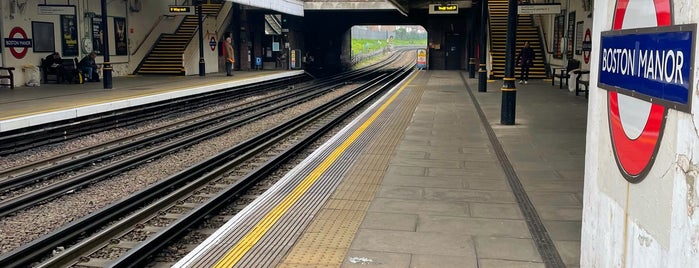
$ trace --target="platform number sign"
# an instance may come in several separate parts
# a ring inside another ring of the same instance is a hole
[[[691,110],[691,92],[693,77],[691,66],[694,61],[694,51],[696,36],[696,24],[684,25],[672,25],[672,9],[670,0],[641,1],[637,0],[617,0],[612,31],[601,32],[598,86],[607,90],[608,113],[611,141],[616,162],[622,174],[629,182],[637,183],[643,180],[651,169],[659,148],[663,133],[668,109],[674,109],[687,112]]]

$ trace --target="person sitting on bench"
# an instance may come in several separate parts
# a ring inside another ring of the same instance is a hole
[[[99,82],[99,78],[97,72],[98,68],[96,64],[95,59],[97,55],[95,52],[91,52],[91,53],[83,58],[79,63],[79,68],[87,77],[86,81],[95,82]]]
[[[44,67],[46,72],[50,74],[54,74],[58,77],[56,79],[59,84],[61,79],[66,80],[64,68],[62,58],[58,52],[54,52],[47,56],[44,61],[45,66]]]

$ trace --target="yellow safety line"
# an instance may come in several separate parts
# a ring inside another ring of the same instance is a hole
[[[337,159],[376,119],[412,81],[416,77],[417,72],[376,111],[338,147],[317,167],[288,195],[276,206],[259,222],[235,245],[216,263],[214,267],[228,268],[233,266],[239,262],[242,258],[262,237],[265,233],[269,231],[272,227],[289,209],[294,204],[298,201],[301,197]]]

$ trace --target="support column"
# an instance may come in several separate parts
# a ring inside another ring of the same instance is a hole
[[[506,63],[504,83],[501,89],[502,93],[501,116],[501,124],[506,125],[511,125],[515,124],[516,91],[515,82],[516,81],[514,68],[515,66],[515,57],[517,22],[517,0],[509,0],[508,7],[508,19],[506,43]]]
[[[199,76],[205,76],[206,69],[205,64],[204,53],[203,20],[202,7],[203,1],[199,0],[198,0],[194,2],[197,4],[196,9],[197,7],[198,21],[198,29],[199,35],[198,33],[199,45],[199,57],[200,55],[199,64]]]
[[[112,67],[110,61],[109,50],[109,31],[108,27],[107,2],[106,0],[101,0],[101,28],[103,32],[102,36],[103,40],[103,85],[104,89],[112,89]]]
[[[487,92],[487,70],[486,66],[487,34],[487,25],[488,17],[487,12],[488,0],[481,0],[481,36],[479,50],[480,65],[479,72],[479,81],[478,92]]]

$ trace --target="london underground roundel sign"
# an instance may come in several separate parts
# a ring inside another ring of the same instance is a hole
[[[696,24],[684,25],[673,25],[671,0],[617,0],[612,30],[601,33],[600,48],[599,87],[608,90],[608,116],[611,140],[617,165],[623,176],[632,183],[640,182],[649,172],[657,154],[663,134],[667,112],[669,108],[687,112],[691,110],[691,92],[693,77],[691,69],[694,59],[694,50],[696,37]]]

